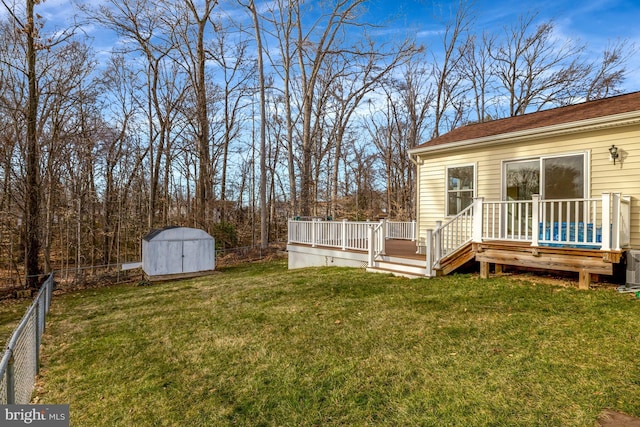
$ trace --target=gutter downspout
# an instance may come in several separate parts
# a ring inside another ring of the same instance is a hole
[[[419,253],[419,245],[418,247],[419,239],[419,232],[418,232],[420,224],[420,181],[421,181],[419,172],[420,170],[420,166],[424,164],[424,160],[420,159],[417,154],[414,160],[414,154],[409,153],[409,159],[416,167],[415,184],[416,182],[415,199],[415,231],[416,253]]]

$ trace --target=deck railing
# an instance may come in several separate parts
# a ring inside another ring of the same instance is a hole
[[[629,242],[629,225],[630,202],[629,197],[623,197],[618,193],[605,193],[599,198],[542,200],[536,194],[530,201],[498,201],[482,202],[482,240],[506,240],[531,242],[532,246],[542,245],[610,250],[618,250]]]
[[[476,198],[470,206],[455,217],[443,224],[437,222],[436,230],[427,230],[426,249],[428,274],[433,274],[442,259],[462,247],[470,241],[497,240],[531,242],[531,246],[549,246],[609,250],[619,250],[630,243],[630,198],[619,193],[603,193],[600,198],[552,200],[541,200],[537,194],[529,201],[486,201],[482,198]]]
[[[427,275],[434,274],[442,259],[453,253],[468,243],[495,240],[530,242],[531,246],[555,246],[618,251],[630,243],[630,198],[619,193],[603,193],[600,198],[549,200],[542,200],[536,195],[529,201],[487,201],[477,197],[469,207],[443,224],[439,222],[435,230],[427,230],[426,243],[426,257]],[[416,240],[416,223],[381,220],[380,222],[312,221],[289,220],[288,242],[318,246],[364,251],[369,252],[369,264],[373,264],[373,259],[385,252],[385,238]]]
[[[371,227],[375,227],[375,234],[376,244],[374,249],[377,254],[384,253],[384,239],[389,238],[410,240],[415,239],[415,221],[409,222],[390,221],[382,220],[378,222],[329,221],[315,220],[310,221],[289,219],[288,228],[288,239],[289,243],[307,244],[313,247],[319,246],[354,250],[369,251],[371,241],[369,232]]]
[[[392,239],[407,240],[416,241],[416,220],[412,221],[386,221],[386,239]]]
[[[533,204],[530,199],[529,201],[483,201],[481,210],[482,220],[482,238],[488,240],[502,240],[525,241],[531,241],[533,231],[532,227],[533,209]]]

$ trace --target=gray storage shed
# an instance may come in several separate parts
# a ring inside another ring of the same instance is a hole
[[[151,278],[159,276],[178,275],[186,275],[190,276],[215,270],[215,239],[203,230],[185,227],[167,227],[162,229],[152,231],[142,239],[142,268],[145,274]]]

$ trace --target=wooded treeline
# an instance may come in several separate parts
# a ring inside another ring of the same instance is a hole
[[[415,28],[398,29],[397,21],[378,22],[371,3],[364,0],[334,0],[330,1],[274,0],[270,2],[197,0],[111,0],[78,9],[77,26],[55,27],[38,16],[38,1],[28,0],[24,3],[3,4],[8,12],[0,25],[0,269],[24,275],[25,258],[38,258],[27,275],[81,265],[103,265],[139,260],[140,238],[151,230],[172,224],[203,228],[227,248],[286,240],[286,220],[297,215],[370,220],[382,214],[399,219],[414,219],[414,167],[407,153],[408,148],[463,124],[500,118],[623,92],[626,61],[635,48],[622,39],[614,42],[596,59],[580,41],[558,38],[552,21],[542,21],[534,11],[490,34],[476,22],[477,11],[464,1],[447,10],[425,8],[439,17],[439,42],[426,45]],[[87,36],[88,28],[114,38],[110,48],[99,47],[105,40]],[[28,135],[31,122],[35,139]]]

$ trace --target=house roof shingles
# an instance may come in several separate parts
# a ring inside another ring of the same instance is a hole
[[[415,148],[423,148],[481,138],[556,125],[635,111],[640,110],[640,91],[586,102],[513,117],[504,118],[482,123],[472,124],[460,127],[424,143]]]

